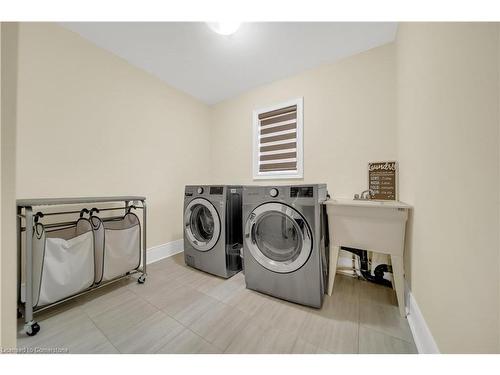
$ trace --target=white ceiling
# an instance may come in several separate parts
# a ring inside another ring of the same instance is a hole
[[[397,23],[342,23],[338,22],[310,23],[296,22],[244,23],[236,33],[230,36],[219,35],[210,30],[204,22],[171,22],[153,23],[131,22],[118,23],[110,22],[99,23],[89,22],[87,23],[61,23],[62,26],[76,32],[100,47],[110,51],[123,58],[132,64],[156,76],[168,84],[193,96],[209,104],[213,104],[253,88],[369,49],[393,41],[396,36]]]

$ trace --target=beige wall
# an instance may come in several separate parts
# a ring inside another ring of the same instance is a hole
[[[14,348],[16,341],[16,269],[17,260],[15,227],[16,223],[15,192],[16,171],[15,167],[16,131],[16,95],[17,73],[17,49],[18,27],[17,23],[0,23],[0,76],[1,80],[0,91],[0,119],[1,124],[0,141],[0,177],[1,181],[0,188],[1,195],[0,204],[0,317],[0,348]]]
[[[75,34],[54,24],[22,23],[20,27],[18,156],[17,197],[99,196],[132,194],[147,196],[149,205],[148,216],[148,247],[183,238],[181,221],[184,185],[190,183],[206,183],[209,177],[207,162],[209,151],[209,107],[170,87],[112,54],[97,47]]]
[[[414,205],[413,234],[409,245],[411,290],[442,352],[499,352],[499,215],[498,204],[499,182],[499,140],[498,33],[497,24],[400,24],[397,41],[398,62],[398,157],[400,164],[400,191],[402,200]]]
[[[252,180],[252,110],[298,97],[304,97],[304,179],[292,182],[327,183],[330,194],[349,197],[367,188],[367,161],[395,159],[396,155],[396,75],[395,49],[392,43],[314,70],[260,87],[237,97],[215,105],[212,112],[211,151],[212,181],[216,183],[275,184],[277,180]],[[280,179],[278,183],[286,182]]]

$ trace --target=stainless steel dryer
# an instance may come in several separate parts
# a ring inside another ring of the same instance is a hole
[[[328,240],[326,217],[324,206],[322,202],[326,200],[327,194],[326,185],[310,185],[280,186],[249,186],[243,188],[243,203],[244,237],[243,246],[245,266],[245,278],[247,288],[290,301],[314,307],[321,307],[327,281],[328,263],[326,248]]]
[[[225,278],[229,278],[241,270],[242,224],[242,186],[214,186],[198,185],[185,187],[184,212],[184,249],[185,263],[190,266],[209,273]]]

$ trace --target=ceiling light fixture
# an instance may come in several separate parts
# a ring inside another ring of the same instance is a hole
[[[213,31],[221,35],[230,35],[235,33],[239,28],[241,24],[241,22],[207,22],[208,27]]]

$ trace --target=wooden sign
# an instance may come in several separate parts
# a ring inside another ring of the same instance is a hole
[[[386,162],[377,162],[369,163],[368,168],[368,183],[369,189],[373,190],[374,196],[373,194],[372,199],[381,200],[397,200],[397,163],[394,161],[390,161]]]

